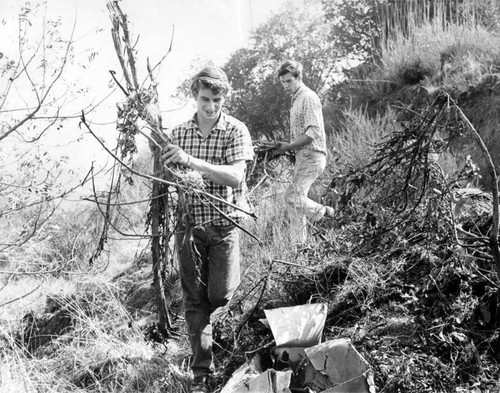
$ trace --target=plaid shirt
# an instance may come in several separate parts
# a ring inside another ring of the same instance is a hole
[[[293,142],[305,134],[313,139],[311,143],[302,147],[321,152],[327,155],[326,142],[326,138],[321,103],[316,93],[306,86],[302,84],[292,96],[290,115],[290,126],[291,142]]]
[[[228,165],[237,160],[252,161],[254,155],[251,138],[248,129],[243,123],[231,116],[222,113],[218,121],[208,136],[204,139],[194,117],[172,129],[172,143],[176,144],[183,150],[194,157],[215,165]],[[195,192],[190,192],[185,195],[189,211],[195,225],[209,224],[214,225],[227,225],[232,223],[223,217],[211,204],[236,221],[246,214],[223,203]],[[219,198],[244,209],[248,209],[248,204],[246,198],[246,181],[236,188],[220,185],[205,179],[205,191]]]

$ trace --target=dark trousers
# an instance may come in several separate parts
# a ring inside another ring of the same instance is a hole
[[[183,293],[184,297],[186,322],[193,355],[193,361],[191,366],[194,376],[208,375],[213,372],[212,339],[212,327],[210,321],[210,316],[217,308],[225,306],[231,299],[240,281],[240,260],[239,229],[233,225],[227,226],[207,226],[203,228],[196,228],[192,230],[192,237],[189,230],[177,233],[176,240]]]

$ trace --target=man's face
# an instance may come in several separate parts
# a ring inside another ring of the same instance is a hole
[[[199,120],[207,122],[211,122],[218,119],[221,112],[222,107],[225,101],[224,95],[222,92],[218,94],[214,95],[210,89],[206,88],[200,88],[195,98],[197,103]]]
[[[281,84],[282,84],[284,88],[286,93],[292,95],[299,88],[300,84],[300,80],[292,75],[292,74],[288,72],[280,77]]]

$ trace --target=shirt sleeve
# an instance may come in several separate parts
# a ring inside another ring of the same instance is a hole
[[[229,164],[235,161],[239,160],[252,161],[254,157],[254,154],[252,142],[250,134],[246,126],[242,124],[233,129],[232,137],[227,147],[226,154],[226,160]]]
[[[304,125],[304,133],[308,136],[314,140],[321,140],[321,131],[323,124],[321,124],[323,120],[321,103],[313,97],[309,96],[304,99],[303,105]]]

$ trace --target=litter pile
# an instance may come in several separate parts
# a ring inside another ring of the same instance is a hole
[[[375,389],[372,370],[369,365],[353,346],[349,338],[341,338],[320,343],[326,319],[327,311],[326,304],[318,303],[273,309],[264,311],[267,318],[260,321],[270,328],[275,339],[276,347],[271,351],[274,358],[274,367],[263,371],[259,355],[253,357],[234,372],[231,378],[220,393],[303,393],[374,393]]]

